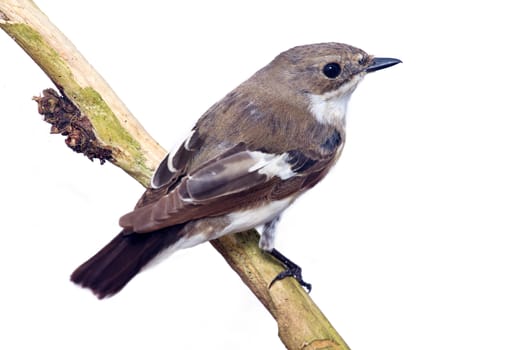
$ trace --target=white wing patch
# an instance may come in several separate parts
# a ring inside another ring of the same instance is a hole
[[[175,168],[173,164],[173,159],[177,152],[179,148],[179,145],[175,145],[170,152],[168,158],[167,165],[169,170],[174,173],[178,171],[179,170]],[[190,151],[189,144],[196,130],[192,130],[184,141],[183,146],[186,150]]]
[[[257,162],[257,163],[250,167],[249,170],[251,172],[256,171],[260,174],[266,175],[269,178],[276,176],[283,180],[289,179],[297,174],[291,169],[291,165],[287,162],[288,160],[288,155],[289,154],[285,153],[278,155],[260,152],[258,151],[253,151],[248,154]]]
[[[189,144],[195,132],[195,130],[192,130],[186,139],[184,143],[184,145],[185,149],[189,151],[190,149],[191,151]]]

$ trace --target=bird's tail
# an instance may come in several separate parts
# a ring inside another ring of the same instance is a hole
[[[181,237],[180,231],[183,225],[179,225],[146,234],[128,233],[121,232],[95,255],[80,266],[71,274],[71,281],[83,287],[91,289],[96,296],[100,299],[111,296],[117,293],[137,274],[161,252],[177,242]]]

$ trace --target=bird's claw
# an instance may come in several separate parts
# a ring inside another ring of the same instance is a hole
[[[268,287],[270,289],[275,282],[283,279],[289,277],[293,277],[309,294],[313,286],[309,283],[305,282],[302,278],[302,272],[301,268],[297,266],[296,268],[289,268],[283,271],[276,276],[270,283]]]
[[[269,253],[286,267],[286,269],[277,275],[269,284],[268,288],[271,288],[273,284],[277,281],[281,280],[288,277],[293,277],[309,294],[313,286],[311,284],[304,281],[302,277],[302,268],[287,258],[275,249],[269,252]]]

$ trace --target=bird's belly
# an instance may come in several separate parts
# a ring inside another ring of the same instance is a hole
[[[183,229],[185,233],[177,242],[165,250],[148,265],[148,267],[155,265],[159,262],[178,250],[188,248],[205,242],[211,240],[219,238],[227,234],[245,231],[256,227],[270,221],[277,216],[292,203],[295,197],[289,197],[284,199],[273,201],[263,205],[249,209],[241,210],[219,217],[211,217],[205,218],[191,222]]]
[[[270,221],[281,213],[293,202],[294,198],[293,197],[290,197],[279,200],[270,202],[264,205],[254,208],[237,211],[226,215],[230,222],[222,231],[219,235],[220,236],[231,233],[246,231],[247,230],[263,224]]]

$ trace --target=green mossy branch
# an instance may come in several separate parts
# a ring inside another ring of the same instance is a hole
[[[35,62],[40,66],[53,81],[62,82],[61,88],[65,86],[69,91],[71,84],[75,86],[73,76],[68,66],[55,51],[45,42],[40,34],[30,26],[26,24],[5,22],[6,23],[0,23],[0,27],[27,53],[32,57]]]
[[[116,165],[122,168],[145,186],[149,185],[150,178],[154,169],[147,167],[141,145],[137,142],[119,122],[112,111],[99,94],[93,89],[88,87],[79,90],[77,95],[72,95],[76,105],[80,106],[84,106],[83,111],[89,117],[98,138],[113,148],[113,152],[123,152],[121,156],[113,156]],[[126,144],[125,148],[119,147]]]

